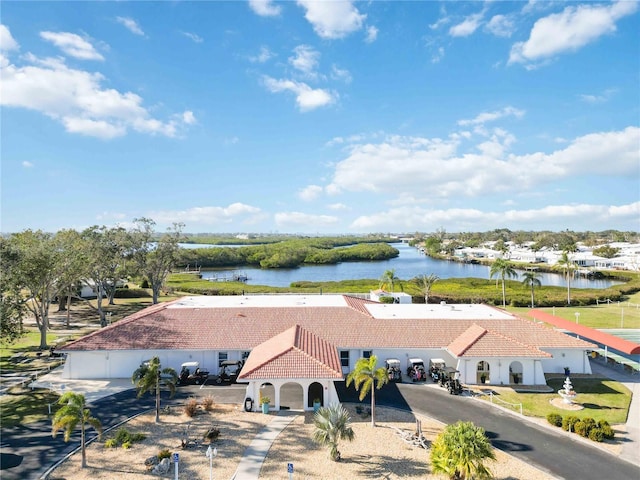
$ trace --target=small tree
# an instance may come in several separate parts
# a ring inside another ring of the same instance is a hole
[[[429,295],[434,283],[440,278],[435,274],[432,273],[428,275],[421,275],[415,278],[421,291],[424,296],[425,300],[425,304],[428,302]]]
[[[375,428],[375,392],[374,383],[377,389],[381,389],[383,385],[387,383],[389,379],[385,368],[381,367],[376,369],[377,359],[376,355],[371,355],[368,359],[364,358],[360,358],[356,363],[354,370],[349,373],[346,380],[347,388],[353,382],[356,389],[360,391],[359,399],[362,401],[369,391],[371,391],[371,426]]]
[[[398,283],[402,292],[403,288],[398,277],[397,277],[395,273],[395,269],[389,269],[391,270],[386,270],[383,274],[380,279],[380,288],[384,288],[388,286],[391,288],[391,292],[394,292],[395,288],[395,284]]]
[[[483,428],[475,426],[472,422],[459,421],[456,423],[448,426],[440,433],[432,444],[430,458],[434,473],[440,473],[448,475],[451,480],[490,479],[492,474],[483,463],[485,459],[495,460],[495,454]]]
[[[155,389],[156,401],[156,411],[155,422],[159,424],[160,414],[160,391],[163,386],[168,388],[172,397],[175,393],[178,376],[175,370],[171,368],[161,368],[159,357],[153,357],[152,359],[142,364],[139,368],[135,370],[132,376],[132,383],[134,383],[137,389],[137,397],[140,398],[146,391],[153,392]]]
[[[573,275],[573,271],[576,267],[575,263],[569,258],[569,251],[565,250],[557,261],[556,268],[561,269],[564,273],[566,277],[567,285],[567,305],[570,305],[571,300],[570,295],[571,276]]]
[[[93,427],[98,433],[100,437],[102,433],[102,426],[99,420],[91,415],[91,411],[86,407],[86,403],[84,395],[72,392],[67,392],[61,396],[57,403],[63,406],[55,413],[52,422],[52,436],[55,438],[59,430],[64,430],[64,441],[68,442],[72,433],[80,423],[81,435],[81,451],[82,459],[81,468],[87,467],[86,456],[86,446],[85,435],[86,425]]]
[[[333,461],[339,461],[341,457],[338,448],[338,442],[342,439],[349,441],[354,440],[354,432],[351,426],[351,420],[349,415],[345,408],[340,404],[333,404],[327,407],[321,407],[316,413],[314,417],[314,424],[316,428],[313,435],[314,441],[324,446],[328,446],[330,457]]]
[[[541,286],[541,282],[539,278],[541,274],[531,270],[529,270],[522,274],[522,282],[525,286],[529,286],[531,290],[531,307],[533,308],[535,307],[534,298],[534,287]]]
[[[499,258],[492,263],[490,270],[490,278],[493,278],[497,276],[501,279],[502,285],[503,309],[506,305],[505,278],[516,278],[517,274],[513,267],[511,263],[505,259]]]

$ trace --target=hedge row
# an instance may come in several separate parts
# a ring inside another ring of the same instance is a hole
[[[559,427],[567,431],[576,433],[581,436],[600,443],[606,439],[613,439],[615,434],[614,430],[606,420],[601,420],[597,422],[592,417],[582,418],[576,416],[570,415],[564,418],[560,415],[556,413],[551,413],[546,416],[548,422],[552,425]]]

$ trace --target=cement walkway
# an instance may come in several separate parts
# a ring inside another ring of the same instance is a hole
[[[279,412],[268,425],[267,425],[259,432],[251,443],[246,449],[235,473],[231,480],[258,480],[262,465],[267,455],[272,443],[276,438],[301,412],[284,410]]]

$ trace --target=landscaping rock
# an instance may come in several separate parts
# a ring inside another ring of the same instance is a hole
[[[160,463],[153,468],[151,472],[153,474],[159,475],[163,475],[167,473],[169,471],[170,467],[170,461],[168,458],[164,458]]]

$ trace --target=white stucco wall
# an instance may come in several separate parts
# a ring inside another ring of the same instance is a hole
[[[548,373],[564,373],[564,367],[569,367],[572,373],[587,374],[592,374],[591,366],[587,354],[586,350],[574,349],[544,349],[545,352],[552,354],[554,358],[542,360],[544,371]]]
[[[307,411],[313,411],[313,406],[309,407],[309,386],[314,383],[320,383],[323,388],[323,399],[322,406],[327,406],[333,403],[338,403],[339,399],[334,385],[333,380],[323,379],[307,379],[294,378],[290,379],[282,379],[274,380],[270,379],[254,380],[250,381],[247,385],[245,393],[245,401],[248,397],[253,400],[253,411],[261,411],[261,405],[259,405],[260,391],[260,386],[267,382],[272,384],[275,391],[275,398],[271,398],[269,411],[279,411],[281,404],[281,387],[286,384],[295,383],[302,387],[302,401],[303,409]]]

